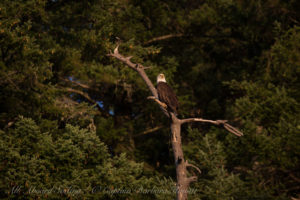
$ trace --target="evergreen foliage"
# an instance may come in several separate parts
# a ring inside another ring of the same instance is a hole
[[[244,132],[244,137],[238,138],[217,127],[194,123],[182,129],[185,158],[202,170],[197,182],[191,185],[190,199],[284,199],[299,198],[300,134],[300,81],[300,1],[208,0],[161,1],[155,0],[88,0],[84,1],[66,0],[1,0],[0,6],[0,198],[13,199],[160,199],[171,199],[175,196],[174,189],[175,171],[173,158],[171,154],[169,122],[154,103],[145,98],[150,94],[145,84],[136,73],[117,61],[105,56],[120,42],[120,52],[125,55],[133,56],[132,60],[149,67],[146,71],[153,83],[158,73],[165,73],[168,82],[175,90],[180,102],[179,117],[201,117],[209,119],[227,119]],[[38,190],[56,188],[46,194],[39,194]],[[126,193],[110,192],[123,188],[132,190]]]
[[[154,198],[155,194],[146,195],[142,189],[150,186],[155,187],[171,187],[162,181],[161,185],[157,185],[156,180],[159,177],[148,178],[144,176],[143,164],[139,164],[128,160],[125,154],[118,156],[113,156],[109,153],[106,145],[100,141],[96,134],[85,129],[81,129],[68,124],[62,132],[54,138],[47,132],[43,133],[34,121],[29,118],[22,118],[15,123],[15,128],[10,129],[6,132],[1,131],[1,181],[2,197],[9,197],[10,199],[41,198],[59,199],[64,198],[89,199],[124,199],[128,198],[135,199],[139,198],[141,199]]]

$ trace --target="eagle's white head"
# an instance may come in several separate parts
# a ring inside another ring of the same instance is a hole
[[[161,73],[161,75],[160,73],[157,77],[157,83],[162,82],[166,82],[165,75]]]

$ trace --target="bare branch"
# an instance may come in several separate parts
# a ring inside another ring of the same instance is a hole
[[[226,123],[225,122],[224,127],[225,129],[234,134],[236,134],[234,135],[241,137],[239,136],[243,136],[243,133],[237,129],[230,125]]]
[[[295,197],[297,198],[291,197],[291,200],[299,200],[299,198]]]
[[[220,124],[216,121],[212,120],[208,120],[200,118],[186,118],[188,119],[183,119],[179,120],[181,121],[181,125],[182,124],[190,122],[203,122],[210,123],[218,125]]]
[[[167,105],[159,100],[159,99],[153,96],[150,96],[146,98],[149,99],[153,100],[160,105],[160,107],[165,114],[166,115],[169,117],[170,116],[168,111],[167,110]]]
[[[249,173],[250,170],[246,167],[240,166],[236,166],[238,167],[234,167],[234,170],[239,171],[246,173]]]
[[[188,167],[191,167],[197,170],[199,173],[200,175],[202,173],[200,169],[194,165],[189,163],[188,163],[187,159],[185,164],[187,168]]]
[[[284,192],[288,192],[293,191],[300,190],[300,186],[299,185],[294,187],[293,187],[285,189],[286,190],[281,190]],[[300,199],[295,199],[298,200]]]
[[[115,48],[114,53],[110,52],[107,56],[113,57],[119,60],[134,70],[138,72],[147,85],[151,92],[153,96],[158,97],[158,95],[156,89],[149,78],[148,77],[144,70],[146,68],[148,68],[138,63],[137,64],[130,61],[130,60],[132,57],[133,56],[126,57],[120,54],[118,50],[119,45]]]
[[[19,92],[20,90],[20,89],[15,83],[15,81],[10,78],[12,76],[9,74],[4,73],[4,77],[5,75],[8,81],[8,82],[12,83],[10,84],[13,85]],[[5,81],[4,80],[4,82],[5,82]]]
[[[159,100],[159,99],[153,96],[150,96],[146,98],[149,99],[153,100],[159,104],[161,106],[166,109],[167,109],[167,105]]]
[[[126,60],[130,60],[133,56],[129,56],[125,58],[128,59]]]
[[[144,70],[144,69],[148,68],[138,63],[136,64],[131,62],[130,60],[132,57],[133,56],[126,57],[120,54],[118,50],[118,47],[120,46],[117,46],[114,51],[114,53],[110,52],[107,56],[113,57],[121,61],[128,66],[134,70],[137,71],[144,81],[148,87],[154,97],[158,98],[158,94],[156,89],[149,78],[148,77]],[[160,106],[163,111],[165,115],[169,117],[169,115],[166,109],[160,103]]]
[[[177,37],[181,37],[184,35],[180,33],[176,34],[170,34],[157,37],[153,38],[149,40],[144,43],[145,45],[158,41],[167,39]]]
[[[151,69],[153,67],[150,66],[148,67],[144,67],[144,71],[146,69]]]
[[[84,84],[77,81],[75,81],[65,78],[60,77],[60,79],[66,82],[69,82],[73,84],[81,87],[85,89],[93,89],[88,85]]]
[[[190,122],[200,122],[211,123],[217,125],[223,125],[225,129],[234,134],[237,136],[242,136],[243,134],[242,132],[232,126],[227,123],[227,120],[210,120],[199,118],[186,118],[188,119],[184,119],[180,120],[181,125],[182,124]]]
[[[119,45],[117,45],[117,46],[114,50],[114,54],[118,54],[119,52],[118,51]]]
[[[71,88],[63,88],[65,91],[78,94],[82,96],[92,103],[95,104],[97,104],[97,102],[90,97],[87,93],[82,92],[82,91]]]
[[[135,135],[132,137],[136,137],[148,134],[156,131],[164,127],[165,126],[160,125],[162,126],[158,126],[147,130],[141,133]]]
[[[108,55],[107,53],[107,56],[116,58],[117,59],[121,61],[128,66],[136,71],[137,71],[137,64],[135,64],[130,61],[130,57],[124,57],[123,55],[119,54],[118,47],[120,46],[117,46],[114,50],[113,54],[111,51]]]
[[[188,185],[192,182],[193,182],[197,181],[198,177],[196,176],[192,176],[188,178],[187,179],[187,185]]]

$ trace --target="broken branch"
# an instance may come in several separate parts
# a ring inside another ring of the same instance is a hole
[[[187,179],[187,185],[188,185],[192,182],[193,182],[197,181],[198,177],[197,176],[193,176],[188,178]]]

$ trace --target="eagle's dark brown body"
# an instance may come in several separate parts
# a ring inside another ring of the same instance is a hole
[[[157,88],[158,96],[159,100],[164,103],[168,106],[167,108],[168,110],[177,114],[178,108],[179,105],[178,100],[175,94],[170,86],[165,82],[158,82],[157,84]]]

